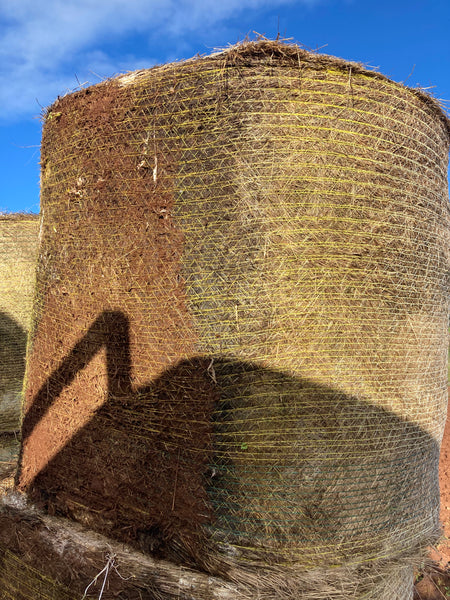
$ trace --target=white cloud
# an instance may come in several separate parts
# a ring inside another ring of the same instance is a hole
[[[175,39],[180,39],[184,33],[192,33],[205,27],[220,26],[220,22],[237,16],[244,11],[268,8],[294,3],[294,0],[46,0],[16,0],[0,4],[0,105],[3,119],[12,119],[40,113],[35,98],[43,105],[48,104],[58,95],[77,86],[76,75],[83,79],[90,73],[90,82],[98,81],[95,74],[105,78],[119,72],[152,65],[156,60],[147,54],[149,48],[143,48],[142,54],[124,56],[118,61],[113,59],[103,50],[104,44],[115,40],[119,44],[134,34],[147,34],[154,37],[158,31]],[[310,4],[319,0],[302,0],[302,4]]]

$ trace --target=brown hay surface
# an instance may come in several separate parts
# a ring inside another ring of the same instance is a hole
[[[26,504],[21,496],[13,493],[4,498],[0,508],[0,580],[4,597],[16,600],[42,599],[62,600],[80,598],[89,586],[86,597],[108,599],[139,600],[145,598],[163,600],[209,600],[216,597],[225,600],[251,600],[257,597],[263,600],[293,600],[299,597],[306,600],[326,599],[331,600],[358,600],[365,598],[380,600],[406,600],[412,597],[412,576],[411,557],[407,555],[395,559],[362,566],[307,570],[281,569],[268,565],[256,571],[243,565],[230,571],[226,577],[214,577],[197,570],[165,560],[161,560],[87,530],[80,525],[58,517],[51,517]]]
[[[445,600],[450,597],[450,570],[441,566],[437,563],[430,562],[430,563],[415,573],[414,600]]]
[[[28,373],[20,488],[50,513],[65,515],[142,549],[220,574],[242,564],[341,565],[392,558],[435,540],[438,516],[437,463],[447,401],[447,364],[449,213],[447,190],[448,120],[434,100],[355,65],[311,54],[293,46],[261,42],[207,57],[124,76],[60,99],[48,110],[42,148],[42,202],[44,213],[33,330]]]

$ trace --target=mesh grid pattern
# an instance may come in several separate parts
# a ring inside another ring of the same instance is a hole
[[[353,65],[307,53],[295,47],[260,42],[209,57],[124,76],[59,100],[48,112],[43,140],[42,173],[43,230],[28,378],[19,487],[52,512],[63,514],[148,551],[176,552],[213,572],[220,563],[326,565],[379,560],[427,543],[435,535],[438,516],[437,464],[447,402],[447,361],[449,214],[447,188],[448,124],[434,100]]]
[[[71,593],[69,589],[60,585],[52,579],[46,576],[41,572],[26,565],[23,559],[19,557],[5,548],[0,548],[1,557],[0,580],[0,596],[1,600],[27,600],[31,598],[34,600],[80,600],[80,596]]]
[[[37,215],[18,214],[0,215],[0,475],[2,479],[12,475],[16,467],[19,445],[20,416],[22,401],[22,391],[25,366],[26,342],[31,320],[38,240],[39,219]]]

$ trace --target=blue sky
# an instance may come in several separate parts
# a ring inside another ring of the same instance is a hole
[[[437,97],[450,103],[450,0],[90,0],[0,0],[0,212],[39,211],[39,148],[41,133],[41,112],[58,96],[76,89],[79,84],[96,83],[115,74],[206,53],[241,40],[255,31],[273,39],[279,33],[309,48],[375,67],[390,78],[410,85],[428,88]]]

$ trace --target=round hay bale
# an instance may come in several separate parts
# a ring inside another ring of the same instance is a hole
[[[0,214],[0,433],[18,431],[20,427],[21,398],[24,373],[27,334],[31,323],[31,317],[37,254],[39,222],[39,216],[31,214]],[[0,460],[0,471],[4,461]]]
[[[32,338],[29,355],[19,488],[52,513],[66,515],[141,549],[235,579],[250,578],[261,590],[286,586],[276,579],[277,568],[302,582],[311,599],[331,565],[350,569],[345,598],[378,598],[383,559],[395,559],[402,574],[438,532],[438,457],[447,404],[447,364],[449,217],[447,178],[449,123],[434,99],[352,63],[307,52],[294,45],[258,41],[206,57],[129,74],[59,99],[47,112],[42,149],[42,235]],[[252,569],[268,568],[265,577],[253,577]],[[327,597],[342,599],[338,583]]]

